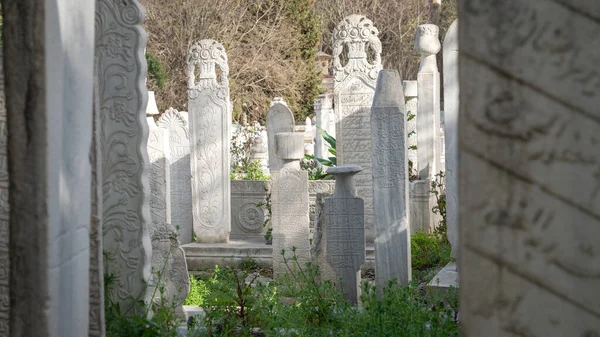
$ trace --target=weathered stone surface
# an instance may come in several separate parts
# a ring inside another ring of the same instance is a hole
[[[168,147],[168,134],[166,130],[157,126],[152,116],[147,118],[149,130],[148,149],[148,153],[150,164],[150,172],[149,177],[151,194],[150,207],[152,223],[171,223],[170,194],[170,170]],[[154,231],[151,227],[150,232]]]
[[[269,163],[269,168],[271,172],[277,172],[283,165],[283,161],[277,157],[275,138],[275,134],[283,132],[294,132],[294,118],[293,114],[285,102],[282,98],[277,97],[271,102],[271,106],[267,114],[267,119],[266,124],[268,139]]]
[[[5,94],[4,73],[3,66],[0,66],[0,336],[10,336],[9,329],[10,300],[9,291],[9,213],[10,209],[9,198],[9,185],[7,147],[7,123],[6,119],[7,115],[5,100]],[[3,65],[3,51],[0,47],[0,65]]]
[[[97,0],[96,5],[95,35],[96,71],[99,83],[101,120],[100,146],[102,150],[103,200],[103,220],[102,224],[104,249],[107,253],[105,260],[105,272],[116,276],[114,301],[120,304],[120,308],[125,312],[138,300],[149,302],[150,294],[147,288],[147,282],[150,276],[151,256],[151,244],[148,229],[151,219],[149,206],[150,192],[148,176],[149,172],[149,164],[147,152],[148,128],[145,115],[147,104],[145,47],[146,43],[146,34],[141,25],[145,13],[138,0],[130,0],[118,3],[112,0]]]
[[[179,235],[178,239],[183,244],[192,242],[193,225],[191,189],[190,146],[190,138],[188,118],[188,113],[171,108],[169,108],[160,117],[157,122],[158,127],[166,129],[168,133],[170,182],[170,192],[171,222],[178,230]]]
[[[359,165],[364,169],[355,178],[358,196],[362,197],[365,202],[365,222],[367,230],[367,240],[372,242],[374,238],[373,203],[371,157],[371,146],[370,113],[377,76],[381,66],[381,43],[378,37],[378,31],[374,26],[371,20],[361,15],[350,15],[342,20],[335,28],[333,34],[333,64],[335,81],[334,86],[334,106],[337,119],[336,129],[337,143],[337,157],[338,165]],[[368,52],[375,56],[371,63],[367,60],[367,56]],[[348,60],[346,64],[342,64],[343,57]],[[348,51],[347,55],[342,56],[344,49]]]
[[[410,217],[409,215],[410,223],[410,230],[411,234],[414,234],[420,230],[427,231],[431,230],[428,226],[429,222],[429,218],[431,215],[430,201],[431,201],[430,185],[429,181],[423,180],[410,181],[409,185],[410,195],[409,199]]]
[[[460,243],[461,329],[464,336],[600,336],[600,245],[600,211],[598,137],[600,132],[598,54],[600,23],[592,19],[581,2],[570,2],[568,7],[552,1],[459,1],[460,81],[459,149]]]
[[[173,226],[167,223],[160,223],[153,221],[153,232],[151,236],[153,253],[152,258],[153,277],[152,286],[159,286],[160,290],[156,292],[153,300],[156,305],[164,305],[175,308],[175,313],[182,318],[185,316],[183,311],[182,306],[189,292],[190,288],[189,278],[185,256],[183,249],[180,247],[180,243],[177,239],[177,231]]]
[[[379,74],[371,115],[372,148],[374,209],[376,233],[375,242],[375,272],[377,289],[382,290],[392,280],[404,285],[408,284],[411,279],[411,257],[409,223],[409,204],[408,169],[406,139],[406,120],[405,103],[400,76],[397,70],[382,70]]]
[[[356,197],[356,189],[354,185],[353,176],[362,170],[359,166],[340,166],[328,168],[327,172],[336,176],[335,192],[332,196],[325,199],[326,228],[325,233],[327,261],[336,273],[336,278],[341,280],[341,284],[345,298],[352,303],[358,303],[359,295],[360,269],[365,260],[365,231],[364,202],[362,198]]]
[[[190,161],[192,176],[192,197],[194,230],[198,242],[228,242],[231,225],[230,210],[230,161],[229,146],[231,139],[231,115],[229,95],[227,55],[222,45],[213,40],[202,40],[190,47],[188,63],[188,87],[190,119],[191,145],[191,152]],[[216,67],[220,68],[218,77]],[[197,78],[195,71],[199,72]]]
[[[264,224],[266,217],[266,209],[264,205],[267,199],[267,195],[270,191],[270,184],[265,181],[254,181],[237,180],[231,181],[232,225],[232,229],[230,237],[233,240],[258,239],[263,238],[266,231]]]
[[[299,162],[303,155],[303,133],[279,133],[276,138],[279,143],[291,142],[287,144],[277,144],[278,149],[286,149],[278,154],[278,158],[284,159],[283,167],[273,175],[272,190],[272,203],[273,273],[275,277],[280,277],[288,271],[284,259],[292,259],[294,250],[298,263],[303,267],[310,257],[309,234],[309,208],[308,175],[307,171],[300,171]],[[294,269],[294,263],[290,260],[287,265]],[[281,254],[285,250],[285,257]],[[295,149],[290,147],[295,144]]]
[[[444,39],[443,47],[444,95],[444,130],[445,149],[446,215],[447,235],[452,248],[452,258],[458,258],[458,208],[459,204],[458,193],[457,164],[458,166],[458,113],[459,103],[458,99],[459,95],[458,70],[458,20],[455,20],[448,30]]]
[[[418,173],[417,137],[417,119],[416,119],[418,104],[418,81],[410,81],[404,80],[402,84],[406,102],[405,106],[407,115],[407,122],[406,126],[407,136],[407,144],[408,152],[407,156],[409,161],[412,162],[412,169],[409,174]],[[408,120],[408,116],[412,114],[414,117],[410,120]]]
[[[314,231],[311,243],[311,258],[316,261],[319,269],[319,277],[320,281],[328,280],[334,282],[337,280],[335,272],[327,260],[327,232],[326,234],[327,223],[325,211],[325,198],[330,196],[332,193],[317,193],[315,197],[314,214]]]
[[[89,156],[92,144],[94,64],[93,28],[94,2],[8,0],[2,2],[3,16],[3,35],[6,117],[1,124],[2,139],[8,139],[8,147],[2,150],[3,177],[0,197],[6,198],[6,162],[10,176],[9,194],[10,210],[6,209],[5,198],[0,218],[4,230],[9,211],[9,228],[0,233],[5,240],[9,236],[10,261],[2,260],[0,271],[9,268],[10,334],[6,328],[4,317],[1,327],[3,336],[33,337],[38,336],[52,336],[79,337],[88,335],[89,305],[90,232],[92,172]],[[4,291],[6,284],[2,284],[0,297],[2,312],[9,308]],[[5,282],[7,274],[3,273],[0,278]]]

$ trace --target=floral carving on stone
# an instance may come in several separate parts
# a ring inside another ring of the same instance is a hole
[[[113,300],[119,303],[124,313],[139,300],[150,301],[147,285],[150,274],[151,245],[148,229],[150,219],[149,200],[150,194],[148,176],[149,163],[147,151],[148,127],[145,114],[147,102],[145,49],[146,43],[146,34],[141,25],[145,14],[143,9],[137,0],[98,0],[95,19],[96,33],[96,68],[99,95],[100,129],[99,145],[101,150],[102,171],[102,220],[103,242],[105,254],[104,272],[115,277],[115,291]]]
[[[381,59],[382,46],[378,36],[378,29],[374,26],[372,21],[364,16],[355,14],[346,17],[336,26],[333,32],[333,64],[336,82],[343,82],[347,76],[357,73],[363,73],[369,75],[367,80],[376,81],[379,70],[382,68]],[[373,55],[373,59],[369,61],[368,54]],[[346,64],[342,64],[344,59]],[[344,53],[346,48],[347,53]]]
[[[188,92],[190,99],[198,97],[199,92],[207,89],[214,90],[218,98],[223,99],[229,96],[228,76],[229,72],[227,55],[223,46],[219,43],[213,40],[202,40],[191,46],[188,55]],[[217,67],[220,72],[220,76],[218,76]],[[195,76],[198,71],[198,77]]]

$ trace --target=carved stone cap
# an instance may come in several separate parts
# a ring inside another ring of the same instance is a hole
[[[229,71],[227,54],[224,47],[215,40],[205,39],[193,44],[188,51],[188,67],[187,71],[188,79],[188,89],[190,98],[195,98],[198,91],[209,89],[216,89],[218,97],[224,99],[228,96],[228,79]],[[221,72],[219,77],[217,73],[217,66]],[[198,75],[196,78],[196,71]]]
[[[340,174],[357,173],[361,172],[363,170],[361,166],[357,165],[349,165],[347,166],[334,166],[327,169],[326,173],[329,174]]]
[[[379,71],[372,107],[399,107],[401,110],[404,105],[404,96],[402,86],[402,82],[398,70],[392,70],[387,69]]]
[[[270,107],[272,107],[276,104],[281,104],[287,106],[287,103],[285,101],[282,97],[274,97],[270,104]]]
[[[431,24],[425,24],[417,26],[417,33],[415,47],[422,55],[426,55],[437,54],[441,48],[441,44],[438,37],[439,35],[439,30],[438,26]]]

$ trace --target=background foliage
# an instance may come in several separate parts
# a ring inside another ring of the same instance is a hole
[[[243,114],[247,115],[249,122],[256,121],[263,123],[271,100],[277,96],[284,97],[299,122],[313,113],[313,101],[320,92],[320,76],[315,69],[314,58],[318,50],[331,54],[331,33],[336,24],[344,17],[351,14],[362,14],[371,19],[379,30],[383,48],[382,60],[384,67],[398,69],[404,79],[416,79],[419,56],[414,49],[414,39],[417,25],[432,21],[440,26],[440,39],[444,36],[447,29],[456,16],[456,1],[443,1],[441,8],[435,16],[431,14],[431,0],[366,0],[360,1],[334,0],[140,0],[148,12],[145,27],[148,33],[148,44],[147,51],[153,64],[149,71],[148,88],[155,91],[159,110],[164,111],[170,106],[183,111],[187,110],[185,63],[189,46],[197,40],[208,38],[215,39],[223,44],[229,57],[231,98],[234,106],[234,120],[240,122]]]

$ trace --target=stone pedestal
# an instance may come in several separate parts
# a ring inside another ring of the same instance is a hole
[[[303,156],[303,133],[278,133],[276,137],[277,153],[283,162],[283,166],[273,177],[272,202],[273,272],[275,277],[280,277],[288,271],[281,252],[285,250],[285,258],[289,260],[288,265],[293,271],[294,265],[292,258],[294,249],[300,265],[304,269],[304,264],[309,261],[310,256],[309,237],[309,205],[308,182],[308,173],[300,170],[300,160]]]
[[[188,62],[188,86],[191,145],[190,164],[192,176],[192,195],[193,227],[198,242],[210,243],[225,242],[229,241],[230,225],[230,167],[231,115],[229,95],[227,54],[221,44],[213,40],[202,40],[190,47]],[[217,77],[217,66],[220,70]]]
[[[379,292],[393,280],[403,285],[409,284],[411,278],[411,259],[409,221],[409,202],[408,171],[406,137],[406,122],[405,105],[400,76],[397,70],[382,70],[379,74],[371,115],[373,180],[374,209],[376,233],[375,244],[376,285]]]
[[[374,26],[371,20],[361,15],[350,15],[342,20],[333,31],[333,63],[335,83],[334,90],[335,109],[337,120],[336,128],[337,160],[337,165],[360,165],[363,169],[355,178],[357,195],[363,198],[365,203],[365,221],[368,241],[373,242],[375,235],[373,215],[373,188],[371,160],[371,135],[370,112],[378,73],[381,68],[381,43],[378,37],[378,31]],[[374,56],[371,61],[366,57],[369,53]],[[346,64],[342,65],[342,59],[347,59]],[[346,51],[347,55],[341,55]]]
[[[336,281],[340,282],[345,298],[352,303],[357,304],[359,299],[360,268],[365,261],[365,241],[364,200],[356,196],[356,188],[353,180],[354,176],[362,170],[359,166],[339,166],[328,168],[327,173],[335,175],[336,179],[335,191],[333,196],[325,198],[326,229],[326,246],[327,261],[336,273]]]

